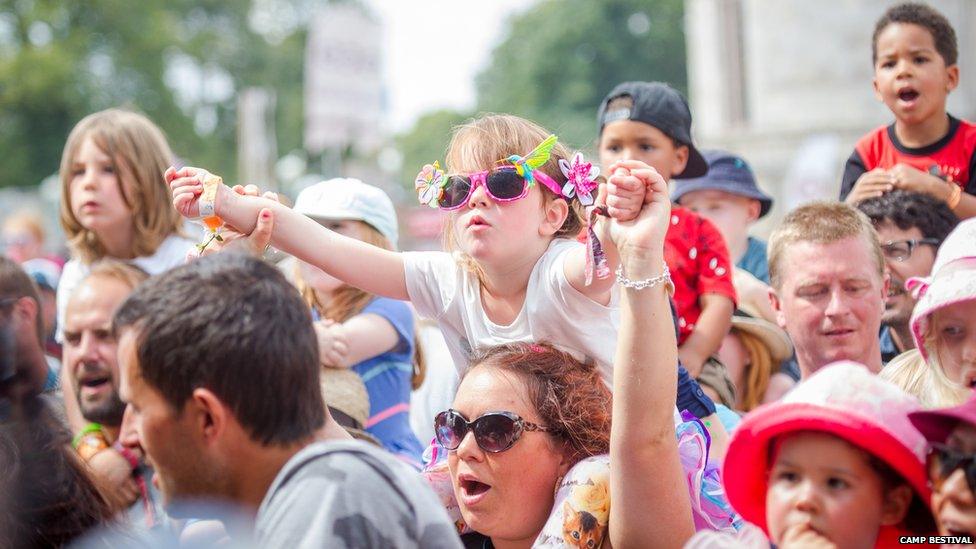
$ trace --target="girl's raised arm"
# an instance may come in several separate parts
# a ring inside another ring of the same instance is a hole
[[[265,198],[239,195],[224,185],[219,185],[214,202],[214,213],[244,235],[254,230],[259,212],[266,207],[273,212],[275,221],[271,244],[284,251],[319,268],[342,281],[370,293],[400,300],[408,300],[402,255],[333,232],[307,217],[275,201]],[[188,167],[177,170],[169,168],[166,173],[166,179],[172,189],[174,205],[183,217],[194,218],[200,216],[199,197],[203,191],[202,170]]]
[[[658,175],[648,189],[643,208],[635,221],[623,223],[611,221],[610,233],[619,250],[622,275],[630,281],[644,281],[650,285],[640,290],[627,281],[621,291],[621,321],[614,364],[613,383],[613,416],[610,444],[612,506],[609,533],[613,547],[681,547],[695,532],[688,490],[679,457],[674,422],[677,346],[669,304],[668,283],[659,278],[666,268],[663,256],[664,240],[670,216],[670,206],[666,184]],[[647,517],[656,517],[652,524],[647,523]]]

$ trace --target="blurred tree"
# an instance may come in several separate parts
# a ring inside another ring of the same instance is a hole
[[[396,145],[402,156],[401,171],[399,181],[405,186],[412,190],[416,176],[424,165],[437,161],[444,165],[446,148],[450,140],[453,128],[471,117],[471,113],[464,113],[453,110],[446,109],[426,113],[419,118],[411,129],[395,138]]]
[[[510,18],[507,24],[508,34],[493,52],[489,65],[476,79],[479,110],[517,114],[535,120],[559,135],[564,142],[576,147],[592,148],[596,135],[595,115],[600,101],[618,82],[630,80],[655,80],[667,82],[686,94],[687,82],[682,0],[608,0],[597,2],[589,0],[543,0],[531,8]]]
[[[236,91],[245,86],[271,85],[277,90],[279,151],[294,149],[301,141],[302,60],[304,49],[303,20],[314,2],[303,0],[88,0],[65,2],[56,0],[3,0],[0,12],[0,147],[6,159],[0,166],[0,185],[30,185],[57,171],[63,144],[72,126],[86,114],[113,106],[126,106],[144,112],[164,129],[177,156],[235,178]],[[261,26],[263,14],[281,12],[288,7],[292,25]]]

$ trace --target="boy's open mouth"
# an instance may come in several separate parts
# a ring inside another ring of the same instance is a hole
[[[906,102],[911,102],[916,100],[920,95],[917,91],[910,88],[907,88],[899,91],[898,96],[899,100]]]

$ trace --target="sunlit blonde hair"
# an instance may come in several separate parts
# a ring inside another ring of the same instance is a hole
[[[323,303],[318,297],[314,289],[305,279],[302,273],[301,261],[295,260],[292,279],[306,304],[317,312],[321,318],[328,319],[341,323],[361,313],[364,309],[375,296],[360,289],[344,283],[333,292],[328,303]],[[361,240],[366,243],[386,250],[395,251],[390,241],[371,225],[363,221],[355,220],[361,229]],[[413,355],[414,370],[411,382],[415,390],[422,384],[426,374],[426,366],[420,342],[415,334]],[[415,333],[419,332],[415,326]]]
[[[457,127],[448,146],[446,157],[446,172],[451,173],[468,173],[499,167],[498,161],[514,154],[525,155],[547,138],[550,132],[533,122],[517,116],[505,114],[486,114]],[[568,215],[560,229],[555,233],[554,238],[575,238],[584,226],[584,210],[577,200],[571,200]],[[551,178],[561,187],[567,182],[558,165],[559,159],[568,159],[570,152],[558,142],[553,148],[549,161],[539,169]],[[453,211],[445,226],[444,235],[444,248],[449,251],[461,251],[453,230],[453,217],[458,214]],[[544,185],[537,183],[540,187],[545,205],[559,198]],[[477,271],[473,260],[465,259],[465,266]]]
[[[170,195],[162,174],[174,159],[163,132],[146,117],[134,112],[118,109],[108,109],[90,115],[81,120],[69,134],[62,156],[60,168],[61,192],[60,220],[73,254],[87,264],[106,255],[106,251],[94,232],[82,226],[72,211],[70,200],[70,187],[72,180],[72,165],[84,141],[90,137],[96,146],[110,158],[118,178],[122,197],[132,213],[132,227],[133,233],[131,254],[134,258],[153,254],[168,236],[180,233],[181,218],[170,202]]]
[[[748,332],[733,327],[732,332],[741,342],[750,357],[750,364],[747,366],[742,387],[735,387],[740,401],[739,411],[748,412],[762,404],[771,379],[773,361],[771,353],[767,345],[758,337]]]
[[[908,394],[917,398],[924,409],[942,408],[956,406],[965,402],[970,391],[961,385],[953,382],[946,377],[938,359],[933,357],[938,353],[932,353],[927,364],[917,349],[912,349],[899,355],[889,362],[880,372],[880,377],[896,385]]]
[[[815,201],[803,205],[789,212],[772,234],[768,243],[768,261],[771,286],[776,289],[781,289],[782,273],[789,267],[781,264],[787,250],[799,242],[812,242],[820,244],[828,244],[853,237],[861,236],[868,245],[879,276],[884,277],[884,259],[877,234],[872,224],[865,214],[845,203],[825,201]]]

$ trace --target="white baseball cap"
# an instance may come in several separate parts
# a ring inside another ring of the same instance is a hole
[[[358,220],[369,224],[382,234],[396,250],[398,239],[398,221],[392,201],[382,189],[352,178],[334,178],[311,185],[300,192],[295,203],[294,210],[314,219]]]

